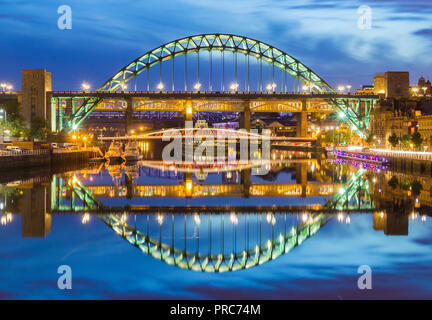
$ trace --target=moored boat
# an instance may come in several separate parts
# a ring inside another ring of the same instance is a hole
[[[126,162],[132,162],[140,160],[141,156],[140,151],[136,143],[137,142],[129,142],[126,146],[125,148],[124,155]]]
[[[115,142],[112,142],[106,154],[106,158],[111,162],[109,163],[116,163],[123,162],[124,160],[123,155],[122,144],[114,141]]]

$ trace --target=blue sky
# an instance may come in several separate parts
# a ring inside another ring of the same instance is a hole
[[[96,1],[46,0],[42,1],[0,0],[0,80],[11,82],[16,88],[20,88],[21,68],[44,68],[53,73],[53,89],[58,90],[76,90],[84,79],[97,87],[129,62],[152,48],[175,39],[190,35],[204,33],[232,33],[251,37],[273,45],[296,57],[334,86],[340,83],[351,83],[355,88],[362,84],[372,83],[373,75],[390,70],[410,70],[412,83],[421,75],[432,78],[432,2],[428,0],[329,1],[317,0],[302,1],[290,0],[244,0],[230,1],[226,0],[128,1]],[[57,10],[60,5],[69,5],[72,10],[72,30],[58,30],[57,23],[59,16]],[[357,22],[360,16],[357,11],[360,5],[369,5],[372,11],[372,28],[364,30],[358,28]]]

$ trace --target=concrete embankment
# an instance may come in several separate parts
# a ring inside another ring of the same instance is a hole
[[[428,160],[410,159],[398,157],[388,157],[389,163],[390,161],[390,166],[391,170],[398,172],[407,173],[419,176],[428,176],[428,177],[432,176],[432,161]]]
[[[31,152],[7,156],[0,156],[0,173],[9,170],[24,169],[42,167],[54,168],[57,167],[63,167],[65,164],[70,165],[74,165],[82,163],[88,163],[89,159],[94,157],[93,152],[87,151],[74,151],[56,152],[52,152],[49,150],[41,150],[38,152]]]

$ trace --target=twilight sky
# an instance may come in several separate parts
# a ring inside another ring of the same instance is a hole
[[[93,88],[98,87],[127,63],[151,49],[174,39],[201,33],[229,33],[247,36],[273,45],[299,59],[335,87],[340,83],[352,84],[355,89],[362,84],[372,84],[374,74],[392,70],[410,71],[412,84],[422,75],[428,78],[432,78],[432,0],[349,0],[345,1],[309,0],[300,1],[294,0],[193,0],[151,0],[141,1],[127,0],[61,1],[51,0],[37,1],[15,0],[0,0],[0,81],[10,81],[16,89],[21,87],[21,68],[44,68],[53,73],[53,90],[77,90],[84,79],[92,84]],[[57,11],[60,5],[69,5],[72,10],[72,30],[60,30],[56,23],[60,16]],[[361,29],[357,26],[360,15],[357,9],[362,5],[368,5],[372,11],[372,29]]]

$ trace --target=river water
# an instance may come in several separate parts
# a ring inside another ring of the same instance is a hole
[[[134,164],[95,164],[85,168],[55,172],[32,172],[3,180],[0,189],[0,299],[117,299],[135,298],[148,299],[190,298],[207,299],[289,299],[312,298],[336,299],[391,298],[432,298],[432,229],[430,176],[395,172],[389,168],[336,159],[327,159],[322,155],[294,151],[272,150],[272,160],[264,164],[266,174],[254,175],[256,163],[234,163],[219,165],[166,165],[149,154],[146,159]],[[72,289],[60,290],[58,284],[60,266],[70,266]],[[360,289],[358,283],[365,270],[369,270],[367,282],[372,289]]]

